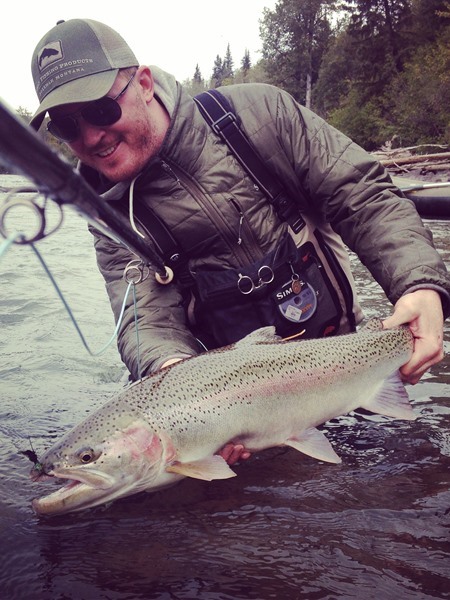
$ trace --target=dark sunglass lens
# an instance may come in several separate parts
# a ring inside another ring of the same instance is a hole
[[[93,102],[92,102],[83,109],[81,111],[82,117],[90,124],[98,126],[106,126],[111,125],[118,121],[121,117],[122,113],[120,106],[113,98],[105,97]]]
[[[71,142],[75,140],[78,136],[78,128],[77,121],[70,117],[66,117],[58,119],[51,119],[46,127],[51,134],[65,142]]]

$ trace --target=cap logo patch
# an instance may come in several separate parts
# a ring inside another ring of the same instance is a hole
[[[63,54],[61,44],[59,40],[48,44],[39,52],[38,57],[38,65],[40,71],[49,65],[63,58]]]

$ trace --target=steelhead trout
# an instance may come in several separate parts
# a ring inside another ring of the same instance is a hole
[[[68,480],[67,485],[45,497],[32,501],[37,514],[60,514],[92,507],[145,490],[153,492],[186,476],[210,481],[232,477],[236,474],[221,456],[214,454],[230,441],[242,444],[251,452],[277,446],[289,446],[319,460],[337,463],[341,461],[327,439],[316,427],[331,419],[361,407],[373,412],[401,419],[415,418],[397,369],[412,357],[413,339],[408,327],[383,331],[381,321],[373,320],[358,333],[328,338],[290,342],[279,340],[272,327],[257,330],[233,345],[183,360],[131,385],[75,427],[43,455],[32,470],[33,480],[60,478]]]

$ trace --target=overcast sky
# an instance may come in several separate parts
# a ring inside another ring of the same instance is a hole
[[[31,57],[35,47],[44,34],[55,25],[58,20],[76,18],[90,18],[104,22],[118,31],[133,49],[140,63],[157,65],[173,74],[181,81],[193,76],[197,62],[205,80],[211,76],[213,64],[218,53],[223,58],[229,42],[235,67],[239,68],[244,52],[248,48],[253,64],[260,58],[259,20],[262,16],[264,7],[271,9],[275,7],[277,0],[127,0],[120,2],[101,0],[44,0],[5,0],[2,12],[2,30],[0,38],[0,72],[2,84],[0,98],[15,110],[20,106],[34,112],[38,105],[31,76]]]

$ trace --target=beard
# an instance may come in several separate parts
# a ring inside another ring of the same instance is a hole
[[[114,183],[131,179],[137,176],[149,162],[159,151],[161,144],[158,140],[154,127],[147,127],[146,131],[135,129],[136,134],[126,134],[122,136],[118,136],[118,146],[112,155],[107,157],[104,161],[95,157],[90,161],[82,161],[86,163],[90,162],[90,166],[101,173],[109,180]]]

